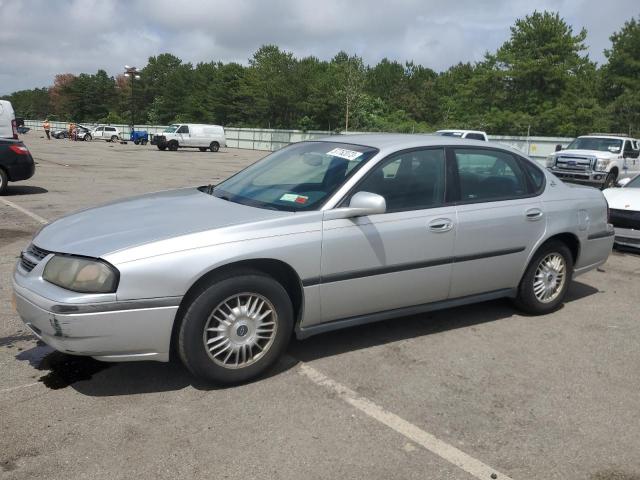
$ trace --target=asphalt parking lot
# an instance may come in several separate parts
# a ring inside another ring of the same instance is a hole
[[[640,317],[638,310],[640,255],[615,251],[602,268],[577,278],[561,311],[537,318],[519,315],[507,301],[496,301],[374,324],[293,342],[286,357],[266,377],[240,387],[216,388],[196,382],[179,364],[141,363],[105,364],[88,359],[64,356],[36,343],[11,307],[11,277],[16,257],[42,223],[70,212],[125,196],[176,187],[215,183],[260,158],[265,152],[225,149],[217,153],[192,151],[159,152],[155,147],[43,139],[35,132],[23,137],[39,165],[32,180],[9,185],[8,195],[0,199],[0,479],[232,478],[269,478],[469,479],[478,478],[640,480]]]

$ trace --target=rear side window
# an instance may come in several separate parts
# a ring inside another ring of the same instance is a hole
[[[525,170],[528,175],[530,180],[533,187],[533,193],[539,193],[542,189],[544,187],[545,179],[544,173],[537,167],[528,161],[522,161],[521,163],[524,167]]]
[[[528,195],[526,176],[518,161],[512,155],[503,152],[483,149],[454,149],[459,179],[460,199],[463,202],[491,201],[522,197]]]
[[[468,139],[485,141],[485,137],[481,134],[475,133],[470,133],[465,137]]]

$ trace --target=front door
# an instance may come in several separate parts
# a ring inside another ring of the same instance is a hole
[[[445,157],[443,149],[422,149],[402,152],[380,162],[352,192],[365,191],[383,195],[387,204],[387,213],[364,217],[324,221],[321,266],[321,309],[324,322],[421,304],[446,299],[448,295],[455,234],[455,206],[444,206],[445,190]]]
[[[190,128],[186,125],[181,125],[176,132],[176,134],[179,145],[184,146],[191,146],[191,139],[189,129]]]
[[[488,149],[457,148],[451,150],[450,158],[457,168],[459,195],[457,210],[458,227],[455,243],[455,262],[453,266],[451,286],[451,298],[455,298],[500,290],[517,286],[530,252],[545,232],[546,222],[544,207],[536,194],[544,184],[543,180],[537,180],[528,172],[536,167],[526,165],[526,161],[506,152]]]

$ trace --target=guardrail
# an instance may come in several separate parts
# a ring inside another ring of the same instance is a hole
[[[275,151],[291,143],[319,138],[334,134],[334,132],[326,131],[307,131],[225,127],[225,134],[228,147],[246,149],[270,151]],[[507,145],[517,149],[543,164],[546,157],[555,151],[556,145],[566,146],[574,139],[566,137],[538,137],[489,135],[490,141]],[[135,130],[145,130],[152,134],[160,133],[168,126],[164,125],[135,125]],[[25,126],[35,130],[42,130],[42,120],[25,120]],[[128,125],[108,124],[118,128],[124,137],[128,138],[131,129]],[[52,130],[68,128],[68,123],[51,121],[50,123]],[[104,124],[81,124],[88,127],[99,126]],[[344,135],[360,133],[365,132],[350,132]]]

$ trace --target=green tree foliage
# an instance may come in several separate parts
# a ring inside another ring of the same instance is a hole
[[[343,51],[327,61],[312,57],[299,58],[275,45],[264,45],[253,54],[247,64],[211,62],[192,65],[169,53],[150,57],[138,81],[121,75],[114,79],[101,69],[94,74],[57,74],[52,87],[19,91],[7,96],[20,116],[80,121],[125,122],[161,124],[185,121],[249,127],[298,128],[305,130],[422,132],[442,128],[473,128],[499,134],[566,135],[571,136],[593,131],[621,131],[633,134],[640,134],[640,22],[633,18],[611,36],[611,48],[605,51],[607,62],[599,68],[586,54],[587,32],[583,29],[577,32],[556,12],[534,12],[514,22],[508,39],[494,52],[487,52],[481,61],[474,63],[459,63],[439,73],[410,61],[403,63],[386,58],[374,65],[365,65],[361,57]]]

